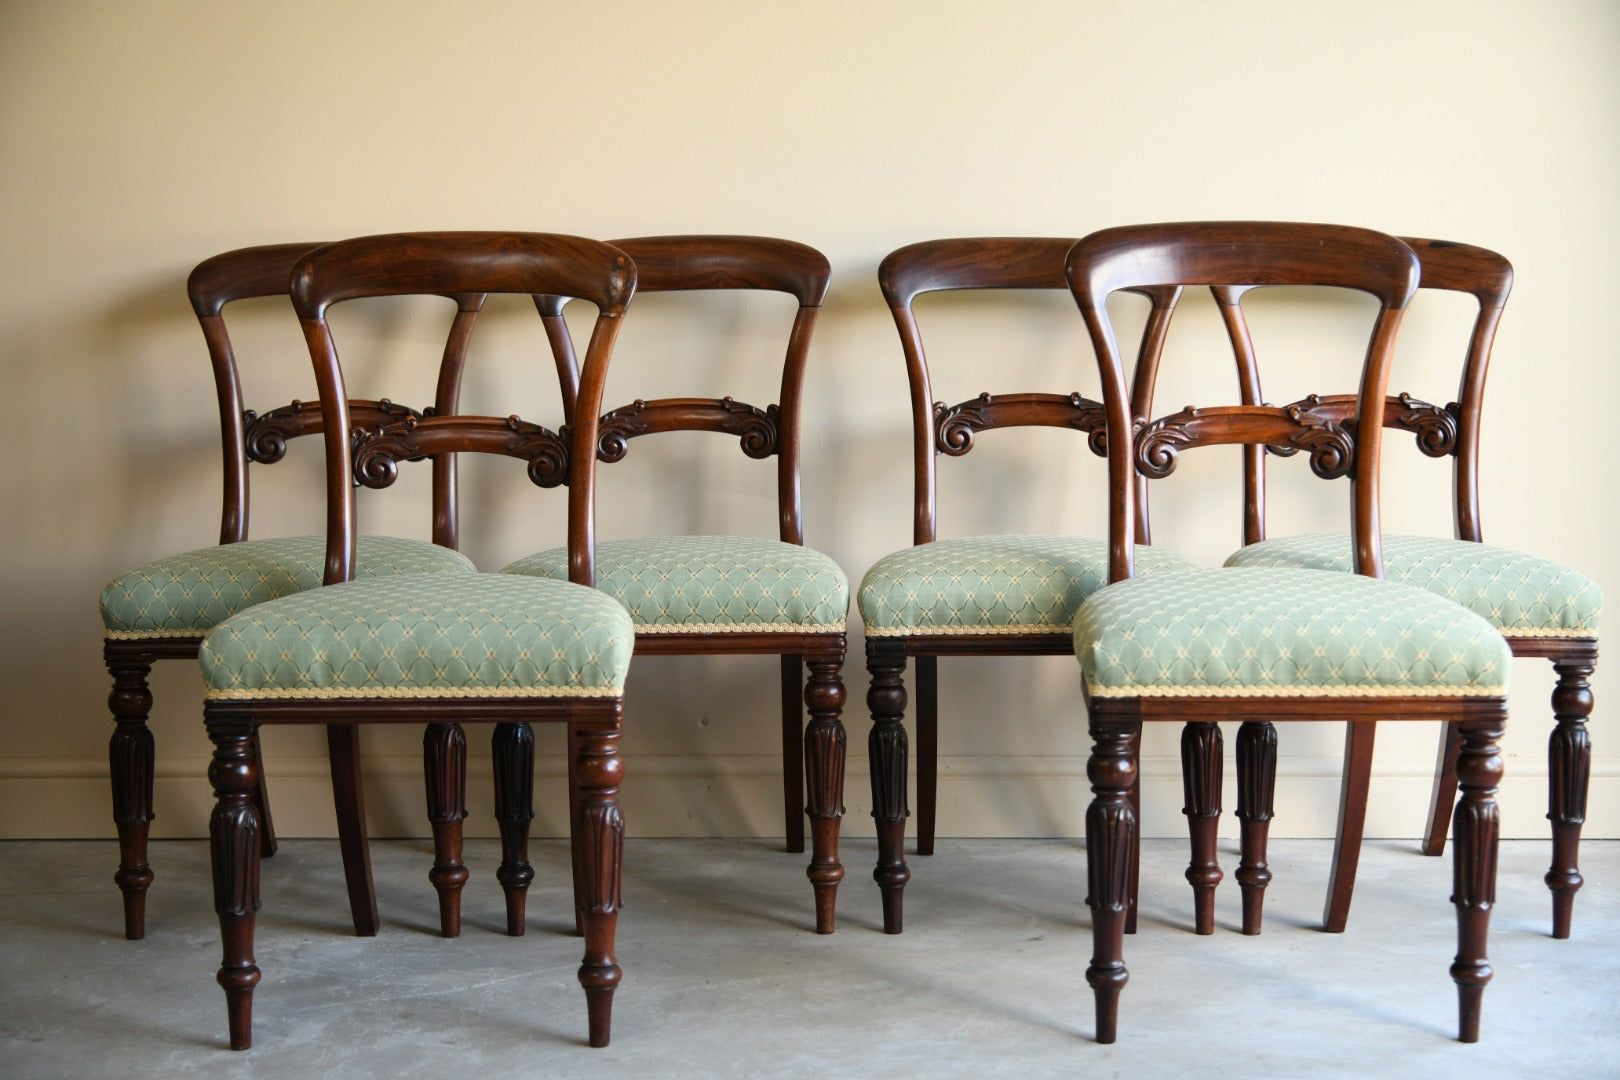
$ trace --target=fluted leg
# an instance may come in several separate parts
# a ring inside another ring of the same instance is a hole
[[[1452,899],[1458,914],[1458,953],[1450,971],[1459,993],[1459,1040],[1465,1042],[1478,1041],[1482,994],[1492,975],[1486,952],[1488,924],[1494,902],[1499,832],[1499,816],[1495,796],[1504,770],[1497,743],[1504,731],[1501,719],[1463,722],[1460,732],[1462,743],[1457,764],[1461,798],[1456,808],[1453,831],[1454,886]]]
[[[936,657],[923,656],[915,658],[914,671],[916,696],[917,780],[918,801],[916,850],[919,855],[934,854],[937,816],[938,764],[938,682]]]
[[[109,773],[112,791],[113,814],[119,840],[120,862],[114,880],[122,891],[126,939],[137,940],[144,936],[145,898],[154,877],[147,855],[150,823],[153,818],[154,742],[147,720],[153,700],[147,680],[151,667],[150,658],[109,660],[108,667],[114,683],[107,702],[117,725],[109,743]]]
[[[1087,769],[1094,796],[1086,815],[1088,898],[1093,923],[1094,953],[1085,976],[1095,995],[1097,1041],[1110,1044],[1116,1040],[1119,994],[1129,979],[1123,959],[1124,926],[1129,905],[1129,889],[1137,848],[1137,821],[1128,796],[1138,767],[1131,751],[1134,723],[1094,716],[1090,724],[1094,745]]]
[[[1549,819],[1552,823],[1553,852],[1551,865],[1545,879],[1553,898],[1553,938],[1563,939],[1570,936],[1574,898],[1584,882],[1578,868],[1578,846],[1584,821],[1590,776],[1591,745],[1586,723],[1595,703],[1588,682],[1595,666],[1595,656],[1575,661],[1554,661],[1558,681],[1552,696],[1556,725],[1549,740]]]
[[[1188,819],[1192,853],[1185,875],[1194,892],[1195,906],[1195,934],[1206,935],[1213,934],[1215,891],[1223,876],[1217,856],[1217,833],[1221,809],[1223,737],[1219,726],[1212,722],[1192,722],[1184,725],[1181,742],[1185,802],[1183,811]]]
[[[1239,726],[1236,748],[1238,794],[1237,815],[1241,823],[1241,857],[1235,876],[1242,891],[1242,933],[1253,936],[1261,932],[1264,894],[1273,876],[1267,865],[1267,843],[1273,811],[1278,742],[1275,727],[1269,722],[1249,721]]]
[[[496,875],[505,897],[508,936],[522,936],[526,926],[526,894],[534,876],[527,849],[530,827],[534,817],[533,798],[535,749],[533,727],[525,722],[496,724],[492,737],[492,759],[494,778],[495,816],[500,830],[502,861]]]
[[[361,936],[376,936],[380,925],[367,836],[359,746],[359,730],[356,726],[329,725],[327,729],[329,757],[341,854],[355,933]]]
[[[429,724],[424,732],[423,743],[428,816],[434,838],[435,860],[428,877],[438,893],[442,937],[459,937],[461,894],[470,873],[462,862],[463,823],[465,818],[466,744],[464,732],[460,724]]]
[[[612,1000],[622,974],[615,955],[615,932],[620,900],[624,827],[618,799],[623,769],[617,746],[620,736],[618,730],[579,729],[577,741],[577,767],[574,772],[580,816],[575,826],[580,837],[580,865],[578,873],[582,894],[585,947],[578,977],[586,995],[589,1023],[589,1042],[592,1047],[606,1047],[610,1041]]]
[[[843,794],[847,737],[840,717],[846,694],[840,673],[841,660],[810,659],[810,679],[804,695],[811,719],[804,737],[804,755],[809,780],[807,809],[813,837],[813,856],[806,873],[814,888],[817,933],[828,934],[834,932],[837,888],[846,873],[838,854],[839,830],[844,809]]]
[[[869,735],[870,777],[878,843],[878,860],[873,875],[882,892],[884,933],[903,932],[903,891],[911,875],[904,859],[903,846],[905,824],[908,813],[906,789],[908,746],[903,722],[907,697],[903,682],[906,658],[903,650],[879,639],[867,640],[867,662],[870,678],[867,700],[874,724]]]
[[[1437,856],[1443,853],[1457,793],[1456,761],[1461,741],[1455,723],[1446,723],[1442,728],[1439,745],[1427,827],[1421,846],[1424,855]]]
[[[785,850],[790,853],[804,852],[805,790],[804,786],[805,766],[803,755],[804,726],[803,715],[803,658],[799,655],[785,655],[781,658],[781,682],[784,837]]]
[[[231,1049],[244,1050],[251,1046],[252,993],[262,975],[253,958],[253,939],[260,898],[260,846],[257,817],[252,798],[257,776],[253,729],[247,723],[209,726],[215,750],[208,774],[217,799],[210,821],[211,858],[215,907],[221,927],[223,959],[216,978],[226,997]]]
[[[1329,932],[1343,932],[1347,924],[1363,837],[1372,766],[1376,726],[1372,721],[1348,722],[1341,785],[1341,801],[1331,874],[1324,912],[1324,929]]]

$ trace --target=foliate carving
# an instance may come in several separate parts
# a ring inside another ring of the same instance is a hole
[[[427,808],[430,823],[458,822],[466,819],[466,740],[464,730],[460,724],[428,724],[424,732],[423,741]]]
[[[936,451],[950,456],[963,456],[973,448],[975,435],[978,431],[1007,426],[1066,426],[1087,433],[1090,450],[1098,456],[1106,456],[1106,425],[1103,405],[1074,392],[1066,396],[1051,394],[1020,394],[997,397],[987,393],[953,406],[937,401],[933,407]]]
[[[1236,745],[1238,784],[1238,799],[1237,816],[1244,821],[1267,821],[1272,820],[1278,745],[1276,727],[1270,722],[1248,721],[1239,726]]]
[[[1224,741],[1220,727],[1212,722],[1190,722],[1184,726],[1181,738],[1185,803],[1183,813],[1190,817],[1219,817],[1221,813],[1222,757]]]
[[[717,399],[670,399],[651,401],[640,399],[604,414],[600,421],[597,448],[598,460],[605,463],[621,461],[627,452],[629,439],[654,432],[673,430],[708,430],[738,436],[743,452],[750,458],[765,459],[777,453],[779,442],[780,408],[775,403],[761,409],[727,397]]]
[[[845,697],[845,692],[837,663],[810,661],[810,677],[804,694],[811,718],[804,735],[806,773],[809,780],[806,812],[814,819],[840,818],[844,811],[843,794],[847,738],[840,716]]]
[[[250,735],[216,734],[214,755],[208,771],[217,801],[210,820],[210,842],[216,912],[223,915],[246,916],[259,910],[259,874],[260,854],[257,814],[250,798],[258,778]]]
[[[1086,816],[1086,834],[1088,858],[1088,902],[1094,913],[1107,912],[1123,916],[1129,906],[1132,864],[1136,856],[1136,819],[1129,800],[1129,794],[1138,770],[1132,754],[1133,733],[1124,725],[1115,726],[1093,721],[1094,748],[1086,766],[1094,797]]]
[[[266,464],[276,463],[285,456],[288,439],[321,432],[323,425],[319,402],[296,401],[260,415],[251,410],[244,411],[244,449],[248,461]],[[358,430],[423,415],[416,410],[381,398],[377,401],[355,400],[350,402],[351,423]]]
[[[492,763],[494,771],[495,817],[499,823],[532,821],[535,815],[533,807],[533,778],[535,747],[533,728],[529,723],[502,723],[495,726],[492,738]]]
[[[582,900],[587,911],[595,913],[617,912],[621,902],[620,889],[624,825],[617,799],[605,802],[587,801],[581,810],[582,841],[580,855],[582,864],[581,878],[584,889]]]
[[[388,488],[397,477],[397,465],[400,460],[418,460],[439,453],[467,450],[502,454],[527,461],[530,481],[545,489],[567,483],[569,459],[566,431],[559,433],[512,415],[506,418],[430,415],[414,416],[368,431],[356,430],[354,438],[354,473],[357,484],[374,489]]]
[[[1438,458],[1455,454],[1457,449],[1460,408],[1455,402],[1442,407],[1419,400],[1403,392],[1386,407],[1386,424],[1392,423],[1388,413],[1396,411],[1393,407],[1398,403],[1400,408],[1391,425],[1415,433],[1417,446],[1425,455]]]
[[[1322,401],[1315,394],[1277,410],[1274,406],[1244,406],[1201,409],[1191,406],[1137,429],[1135,454],[1138,470],[1150,478],[1164,478],[1174,471],[1180,451],[1193,446],[1220,443],[1264,444],[1274,453],[1287,457],[1302,450],[1308,453],[1312,471],[1326,480],[1346,476],[1354,465],[1354,425],[1352,420],[1330,418],[1314,409]]]

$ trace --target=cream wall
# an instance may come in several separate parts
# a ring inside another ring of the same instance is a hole
[[[1232,217],[1337,221],[1490,245],[1513,259],[1519,276],[1498,343],[1484,444],[1487,537],[1581,565],[1620,597],[1619,513],[1604,424],[1571,415],[1571,404],[1605,417],[1616,401],[1613,240],[1620,231],[1620,5],[1595,2],[1266,2],[677,4],[417,3],[0,3],[0,369],[5,372],[0,734],[0,836],[112,836],[104,748],[110,728],[94,598],[107,578],[144,560],[211,542],[217,527],[216,438],[204,350],[182,288],[197,260],[236,245],[419,228],[516,228],[614,236],[695,230],[777,234],[819,246],[835,267],[805,399],[807,535],[857,578],[878,556],[909,541],[907,419],[900,352],[873,275],[884,252],[920,238],[981,233],[1071,235],[1131,221]],[[639,660],[632,678],[626,807],[636,834],[771,834],[778,826],[774,660]],[[1070,659],[945,662],[942,834],[1078,835],[1087,743]],[[729,392],[764,403],[786,308],[766,302],[681,309],[642,297],[631,311],[612,397]],[[1101,469],[1049,432],[994,441],[946,469],[945,531],[1100,529]],[[660,478],[641,447],[603,478],[602,534],[710,527],[769,533],[768,473],[717,441],[676,442],[680,482]],[[941,396],[960,401],[983,390],[1093,388],[1072,309],[1058,296],[1015,305],[1012,331],[994,335],[971,304],[940,303]],[[158,836],[202,835],[208,806],[198,677],[188,664],[157,666]],[[468,470],[466,549],[484,568],[555,541],[560,503],[489,462]],[[402,305],[344,318],[357,388],[415,400],[443,324],[440,309]],[[526,372],[543,347],[531,309],[495,304],[479,329],[470,404],[555,422],[556,404]],[[1211,454],[1158,496],[1158,539],[1216,563],[1238,539],[1233,462]],[[1504,802],[1508,835],[1543,835],[1548,665],[1519,661]],[[1339,729],[1314,725],[1285,730],[1277,834],[1326,835],[1336,805]],[[265,736],[279,828],[291,836],[332,830],[320,735],[281,729]],[[1426,801],[1434,731],[1382,729],[1370,834],[1414,836]],[[373,831],[423,833],[417,733],[366,731]],[[1410,318],[1400,386],[1442,403],[1452,396],[1464,309],[1435,302]],[[256,401],[311,395],[296,328],[283,306],[241,305],[240,354],[286,357],[249,386]],[[259,535],[316,529],[314,447],[259,477]],[[1392,457],[1386,519],[1398,527],[1446,530],[1445,468],[1409,453]],[[1601,668],[1589,836],[1620,836],[1620,740]],[[1174,731],[1151,733],[1144,763],[1147,832],[1182,831]],[[852,641],[847,837],[870,837],[860,639]],[[1275,528],[1333,527],[1343,520],[1343,490],[1278,483]],[[368,527],[426,534],[422,484],[410,480],[396,499],[367,502]],[[484,734],[475,732],[470,831],[491,832]],[[560,763],[543,756],[541,831],[562,828]],[[1298,373],[1267,385],[1275,401],[1325,387]],[[1205,314],[1187,312],[1182,341],[1214,329]],[[996,494],[976,508],[960,498],[977,481]],[[977,346],[989,348],[997,374],[974,374]]]

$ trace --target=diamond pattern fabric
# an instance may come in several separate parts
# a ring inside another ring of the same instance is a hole
[[[489,574],[403,575],[322,587],[260,604],[221,622],[207,637],[199,654],[209,700],[471,697],[611,697],[621,694],[633,646],[633,629],[625,609],[599,592],[567,583]]]
[[[868,637],[922,635],[980,634],[1031,635],[1070,632],[1076,611],[1085,599],[1108,583],[1108,544],[1103,540],[1063,536],[1027,536],[1011,535],[940,540],[903,549],[880,559],[867,573],[858,592],[858,604]],[[1136,550],[1137,574],[1196,569],[1198,565],[1180,554],[1140,545]]]
[[[323,577],[326,539],[323,535],[254,540],[206,548],[165,558],[119,576],[105,588],[99,600],[106,637],[113,639],[197,638],[228,617],[260,603],[320,586]],[[356,577],[360,579],[401,574],[473,573],[476,567],[463,554],[427,542],[383,536],[363,536],[358,539]]]
[[[1230,568],[1155,575],[1118,583],[1096,593],[1082,605],[1075,620],[1074,642],[1087,692],[1093,697],[1407,697],[1504,696],[1512,657],[1502,635],[1481,616],[1418,587],[1355,575],[1296,569]]]
[[[803,546],[760,538],[716,536],[673,536],[597,542],[596,551],[597,588],[621,602],[630,612],[639,633],[802,631],[839,633],[845,629],[849,590],[847,578],[832,558]],[[568,550],[559,548],[526,557],[504,568],[501,573],[564,580],[568,578]]]
[[[1556,562],[1504,548],[1453,539],[1404,535],[1386,535],[1383,540],[1385,578],[1406,583],[1445,597],[1483,616],[1507,636],[1596,637],[1602,604],[1602,592],[1593,580]],[[1349,535],[1326,533],[1267,540],[1241,549],[1226,561],[1230,567],[1295,567],[1349,572],[1353,566]]]

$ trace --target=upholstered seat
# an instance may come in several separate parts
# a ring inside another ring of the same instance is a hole
[[[1385,576],[1448,598],[1485,618],[1504,636],[1595,637],[1602,605],[1602,594],[1596,583],[1579,572],[1548,559],[1495,546],[1448,538],[1387,534],[1383,542]],[[1352,568],[1351,542],[1346,534],[1320,533],[1259,541],[1238,551],[1227,560],[1228,567],[1293,567],[1349,572]]]
[[[1347,574],[1331,578],[1320,570],[1236,568],[1134,578],[1105,588],[1088,599],[1076,616],[1074,638],[1087,693],[1092,697],[1485,697],[1505,695],[1511,654],[1497,629],[1480,616],[1418,587]]]
[[[299,536],[245,541],[178,554],[148,564],[120,576],[106,587],[99,599],[106,637],[113,639],[197,638],[231,615],[269,600],[316,588],[321,584],[325,551],[325,536]],[[428,542],[381,536],[366,536],[359,539],[357,578],[368,578],[402,574],[471,573],[476,569],[466,555]]]
[[[670,536],[598,542],[596,587],[627,607],[639,633],[843,632],[850,593],[846,575],[830,557],[804,546],[765,538],[720,536]],[[564,580],[568,577],[567,550],[560,547],[521,559],[504,568],[501,573]]]
[[[260,604],[222,622],[205,641],[200,657],[209,700],[258,700],[368,698],[615,697],[621,693],[633,646],[633,629],[625,609],[597,591],[568,583],[479,574],[462,576],[410,575],[333,585]]]
[[[1040,634],[1067,633],[1082,602],[1108,582],[1107,541],[1083,537],[1010,535],[940,540],[899,550],[880,559],[867,573],[858,592],[858,604],[868,637],[967,634]],[[1197,569],[1196,562],[1173,552],[1143,546],[1138,555],[1139,572]]]

